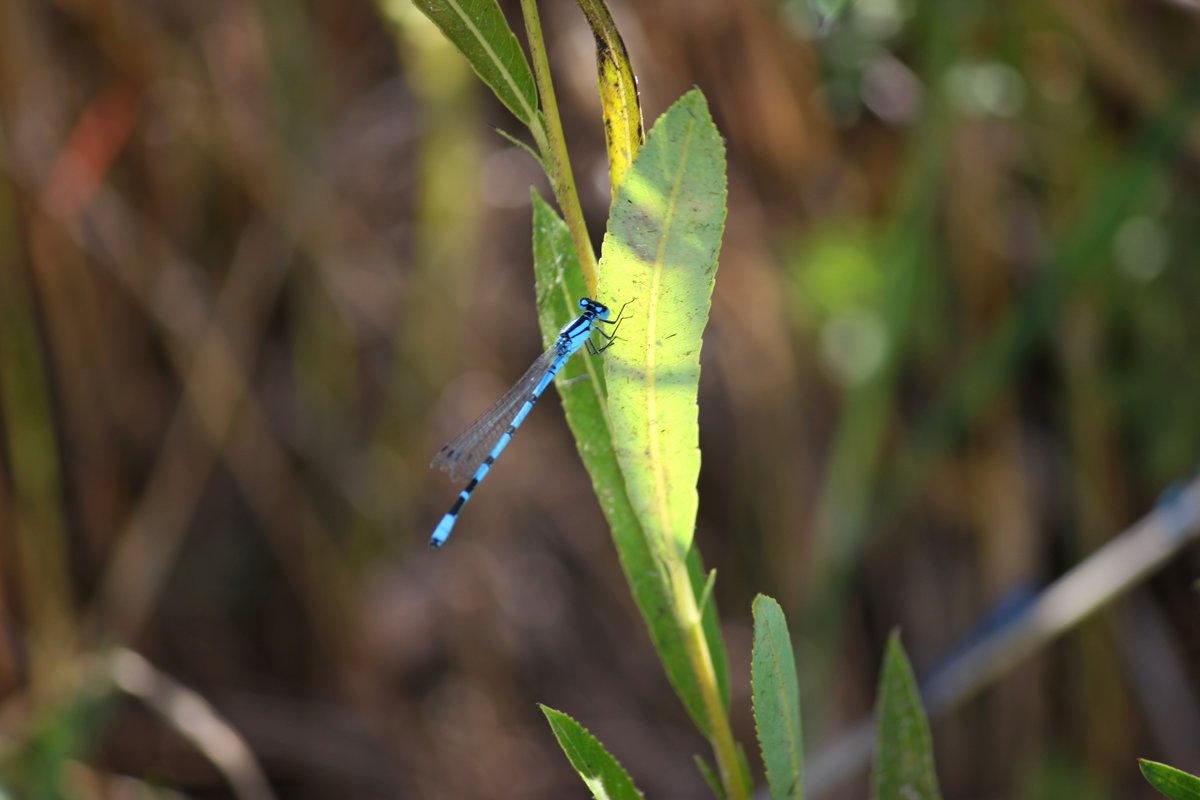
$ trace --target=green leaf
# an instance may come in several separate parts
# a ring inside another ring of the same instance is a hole
[[[720,621],[712,591],[715,580],[715,571],[706,574],[699,549],[693,544],[688,554],[687,565],[689,577],[702,617],[702,626],[711,656],[723,705],[728,710],[731,702],[728,655],[720,627]]]
[[[829,30],[851,3],[851,0],[809,0],[809,5],[820,29],[824,31]]]
[[[1139,766],[1145,778],[1158,792],[1173,800],[1200,800],[1200,778],[1167,765],[1139,758]]]
[[[754,792],[754,787],[753,782],[750,777],[750,771],[749,762],[746,756],[745,749],[739,741],[736,746],[739,775],[742,780],[742,791],[745,796],[750,797]]]
[[[716,569],[714,568],[708,572],[701,592],[697,598],[697,607],[704,608],[712,599],[712,592],[715,585],[716,575]],[[692,552],[696,552],[694,546]]]
[[[576,0],[592,28],[595,41],[599,88],[603,114],[606,143],[609,161],[611,191],[614,198],[633,159],[644,141],[643,121],[636,81],[628,53],[605,0]]]
[[[495,126],[494,131],[510,143],[519,148],[529,155],[542,167],[543,171],[547,171],[543,158],[533,147],[501,128]]]
[[[605,354],[609,412],[618,459],[630,500],[653,551],[662,558],[685,556],[693,537],[698,501],[696,486],[700,464],[697,402],[701,337],[708,318],[725,214],[726,187],[724,145],[698,89],[686,93],[656,123],[617,192],[604,241],[600,272],[601,296],[612,305],[632,301],[620,331],[620,343]]]
[[[474,70],[516,117],[529,127],[540,126],[537,91],[532,72],[518,41],[495,0],[413,0],[415,6],[429,17],[468,60]]]
[[[803,796],[803,748],[797,677],[791,641],[782,609],[773,598],[759,594],[753,602],[754,640],[752,655],[752,696],[756,728],[765,767],[769,791],[773,800],[797,800]]]
[[[67,766],[86,756],[120,706],[120,698],[108,681],[78,687],[76,691],[55,700],[42,709],[30,730],[19,740],[5,742],[5,752],[0,764],[0,798],[17,797],[56,798],[64,797],[62,777]]]
[[[893,632],[888,641],[877,701],[877,741],[872,783],[872,800],[941,800],[933,760],[931,738],[920,695],[911,668],[901,645],[898,632]]]
[[[612,443],[612,431],[604,410],[605,380],[599,360],[584,353],[569,361],[560,373],[558,387],[566,418],[611,530],[620,562],[669,680],[698,728],[707,736],[710,731],[698,683],[674,616],[670,585],[661,562],[655,558],[630,503]],[[540,325],[548,348],[562,328],[579,314],[578,299],[587,293],[568,226],[534,190],[533,250]],[[728,657],[721,634],[715,606],[710,596],[704,607],[702,621],[725,706],[729,705]],[[689,558],[689,574],[697,596],[702,595],[705,578],[698,551]]]
[[[571,763],[597,800],[638,800],[643,797],[626,771],[595,737],[571,717],[544,705],[540,705],[560,745]]]
[[[727,795],[721,782],[719,777],[707,761],[701,755],[695,754],[694,759],[699,771],[717,800],[727,800]]]

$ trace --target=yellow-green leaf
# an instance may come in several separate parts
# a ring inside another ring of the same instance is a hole
[[[671,546],[679,559],[686,556],[694,531],[698,502],[696,486],[700,464],[697,398],[701,337],[708,318],[725,213],[726,187],[724,147],[700,90],[690,91],[672,106],[654,126],[621,185],[613,205],[602,250],[600,293],[611,306],[631,302],[619,332],[620,342],[606,353],[605,366],[609,412],[617,455],[631,503],[654,551],[663,553]]]
[[[626,48],[607,5],[603,0],[577,0],[591,27],[595,38],[599,93],[602,104],[605,134],[609,161],[611,193],[614,198],[623,179],[644,140],[643,120],[636,80]]]
[[[653,557],[649,543],[631,507],[612,443],[612,432],[604,410],[605,384],[600,360],[582,353],[567,363],[559,375],[558,389],[568,423],[610,528],[623,570],[668,677],[698,728],[707,735],[709,727],[698,683],[673,614],[669,580],[661,561]],[[586,292],[577,256],[566,222],[534,191],[533,248],[540,325],[548,348],[563,326],[579,315],[578,299]],[[704,630],[725,707],[729,704],[728,659],[712,597],[709,592],[702,609]],[[705,576],[699,553],[693,548],[688,560],[689,575],[697,598],[704,594]]]

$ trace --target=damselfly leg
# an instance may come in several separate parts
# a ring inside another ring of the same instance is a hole
[[[617,333],[620,324],[624,317],[625,310],[629,304],[635,301],[631,300],[624,303],[618,313],[617,317],[613,320],[606,320],[596,319],[594,322],[613,326],[611,332],[607,332],[597,327],[593,327],[593,331],[604,339],[605,343],[598,347],[589,339],[586,343],[587,352],[591,355],[597,355],[608,349],[614,343],[618,340]]]

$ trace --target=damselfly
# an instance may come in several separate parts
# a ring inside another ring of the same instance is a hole
[[[555,342],[498,401],[461,434],[442,448],[432,461],[431,466],[444,469],[456,480],[471,478],[433,532],[429,545],[440,548],[451,534],[458,515],[527,416],[540,396],[569,358],[585,345],[589,353],[596,354],[611,346],[624,311],[624,305],[615,320],[609,320],[610,312],[608,307],[584,296],[578,304],[583,313],[561,330]],[[590,337],[593,331],[605,338],[605,344],[596,348]],[[605,333],[597,324],[613,325],[612,333]]]

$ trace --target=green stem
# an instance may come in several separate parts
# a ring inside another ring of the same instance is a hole
[[[748,800],[751,786],[749,776],[744,774],[738,752],[718,683],[711,653],[702,623],[702,609],[698,606],[685,562],[678,558],[668,558],[676,617],[682,633],[686,650],[698,683],[709,724],[710,743],[714,752],[719,776],[729,800]]]
[[[575,245],[589,296],[596,297],[598,279],[597,262],[586,227],[568,155],[550,73],[548,59],[535,0],[521,0],[522,8],[545,125],[536,118],[529,127],[547,168],[555,196]]]

